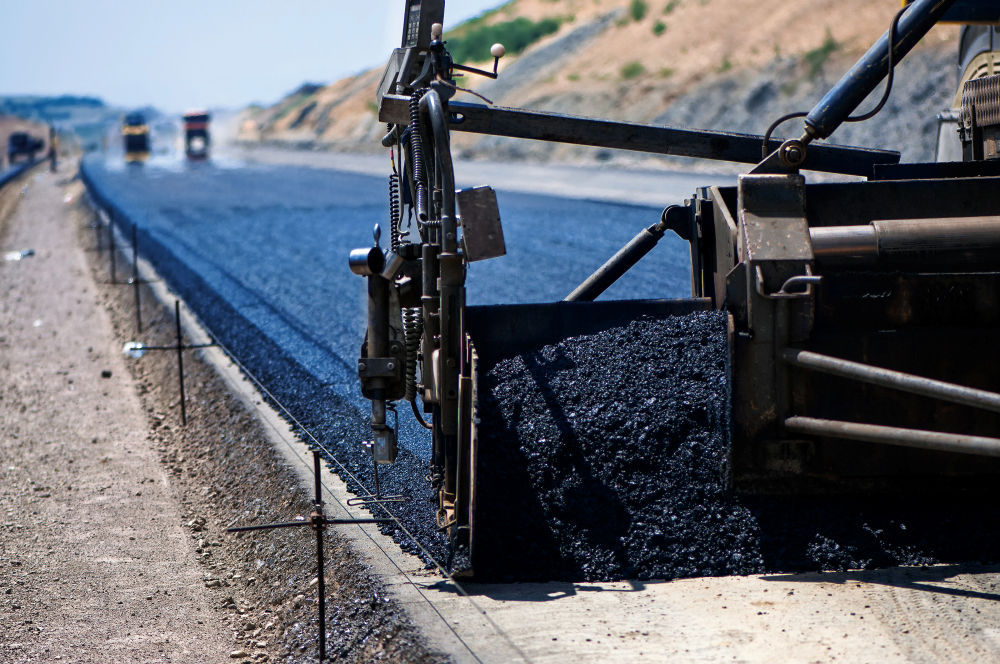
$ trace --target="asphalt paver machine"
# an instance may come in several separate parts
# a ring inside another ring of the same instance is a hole
[[[974,491],[990,487],[1000,473],[1000,123],[1000,5],[994,2],[917,0],[899,10],[888,30],[810,111],[777,118],[764,136],[642,125],[454,101],[457,74],[495,77],[504,48],[494,44],[492,72],[453,63],[441,34],[444,0],[407,1],[402,46],[392,53],[378,92],[379,119],[388,125],[383,145],[394,150],[387,249],[376,244],[351,252],[350,267],[368,283],[368,327],[357,367],[364,395],[372,402],[372,453],[375,464],[392,463],[396,454],[395,403],[409,400],[415,417],[434,434],[430,478],[439,493],[438,526],[474,546],[476,526],[478,367],[510,354],[640,317],[714,309],[728,312],[732,370],[731,474],[734,489],[749,492],[810,492],[927,490]],[[747,163],[736,187],[702,187],[687,201],[670,207],[560,303],[510,306],[465,306],[467,263],[501,257],[505,250],[496,196],[488,186],[456,192],[449,136],[458,131]],[[942,115],[942,136],[955,160],[901,165],[899,153],[824,143],[842,123],[873,118],[890,93],[893,68],[939,20],[964,23],[960,83],[954,108]],[[645,255],[668,230],[690,242],[692,297],[685,300],[593,301],[602,291]],[[772,139],[778,125],[795,120],[804,127],[797,139]],[[849,181],[809,183],[805,170],[857,176]],[[885,93],[873,110],[859,114],[861,104],[886,78]],[[404,218],[415,219],[414,230],[403,231]]]

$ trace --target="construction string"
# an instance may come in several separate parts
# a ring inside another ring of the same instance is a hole
[[[321,443],[313,433],[298,421],[294,416],[263,384],[215,335],[203,327],[214,342],[240,369],[278,408],[315,446],[327,453],[330,459],[360,487],[368,493],[363,498],[377,498],[333,453],[330,449]],[[521,660],[529,664],[531,660],[525,654],[488,614],[485,610],[480,607],[462,585],[447,573],[444,566],[428,551],[385,504],[375,502],[389,517],[405,536],[414,543],[426,558],[449,583],[453,584],[456,589],[489,624],[494,631],[516,652]],[[451,624],[426,597],[417,585],[405,571],[401,569],[383,548],[363,529],[365,533],[393,565],[420,594],[462,645],[480,663],[482,660]],[[345,513],[350,513],[346,506],[331,492],[327,488],[327,494],[333,498]],[[300,463],[308,467],[308,463],[299,456]],[[281,438],[281,432],[275,429]]]

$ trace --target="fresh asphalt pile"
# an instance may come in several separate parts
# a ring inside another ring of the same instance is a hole
[[[749,573],[761,569],[757,527],[749,510],[733,502],[726,489],[729,407],[726,317],[717,311],[660,319],[646,318],[592,335],[571,338],[498,363],[480,382],[480,454],[477,524],[481,524],[473,554],[477,575],[492,578],[587,579],[648,578]],[[524,565],[513,567],[510,560],[524,560]]]

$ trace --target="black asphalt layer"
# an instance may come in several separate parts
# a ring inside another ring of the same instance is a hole
[[[387,179],[308,168],[218,168],[209,163],[123,166],[94,155],[83,160],[82,172],[90,192],[128,238],[135,223],[140,250],[203,324],[345,468],[333,466],[351,489],[365,494],[374,487],[370,460],[360,442],[370,437],[368,404],[361,396],[355,368],[365,325],[365,282],[348,271],[346,258],[351,248],[371,245],[373,224],[387,225]],[[469,302],[473,304],[541,302],[561,299],[639,230],[659,220],[659,209],[498,192],[509,255],[469,266]],[[410,502],[392,505],[392,512],[439,562],[449,559],[449,544],[435,527],[436,498],[426,480],[430,438],[403,406],[400,419],[400,457],[392,467],[379,472],[383,491],[410,496]],[[615,300],[634,294],[649,297],[679,297],[688,293],[687,245],[670,236],[605,295]],[[418,546],[401,532],[393,533],[404,549],[417,553]]]

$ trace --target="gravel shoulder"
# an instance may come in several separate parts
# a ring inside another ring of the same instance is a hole
[[[216,603],[205,588],[193,548],[181,525],[180,509],[168,475],[149,443],[147,419],[135,385],[113,347],[111,324],[77,243],[76,229],[82,213],[64,204],[64,196],[77,198],[82,186],[37,169],[2,193],[21,198],[2,243],[5,249],[34,248],[35,256],[0,264],[5,293],[0,303],[0,451],[0,504],[4,510],[0,557],[0,661],[17,662],[64,660],[78,662],[223,661],[232,642]]]

